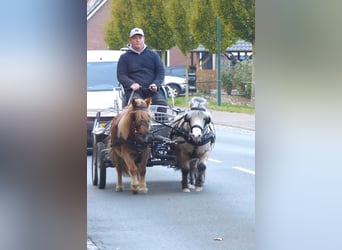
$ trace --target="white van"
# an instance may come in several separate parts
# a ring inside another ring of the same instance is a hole
[[[92,147],[92,138],[91,134],[95,117],[97,112],[100,111],[103,121],[110,121],[116,114],[122,110],[122,99],[118,80],[117,79],[117,63],[120,57],[126,51],[116,50],[88,50],[87,53],[87,147]]]

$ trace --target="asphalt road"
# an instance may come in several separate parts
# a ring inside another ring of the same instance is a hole
[[[107,169],[107,189],[101,190],[91,184],[91,178],[90,169],[91,157],[88,155],[88,229],[88,236],[91,241],[98,249],[123,250],[157,250],[161,249],[194,250],[224,250],[244,250],[255,249],[255,215],[254,210],[255,198],[254,131],[217,126],[217,140],[214,148],[207,163],[206,181],[202,192],[182,193],[180,184],[181,173],[170,168],[155,166],[147,169],[147,184],[150,191],[146,194],[133,195],[129,189],[129,178],[124,179],[127,189],[121,193],[115,193],[116,173],[115,169]]]

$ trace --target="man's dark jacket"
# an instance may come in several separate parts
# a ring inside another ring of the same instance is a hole
[[[133,51],[129,49],[126,53],[122,54],[118,62],[117,71],[117,75],[118,81],[122,84],[125,89],[129,89],[133,83],[139,83],[142,87],[147,88],[150,84],[155,83],[159,89],[160,88],[165,76],[164,67],[160,59],[159,55],[155,52],[145,48],[140,54]]]

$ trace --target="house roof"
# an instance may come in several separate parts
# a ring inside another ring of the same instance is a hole
[[[107,1],[108,0],[88,0],[87,3],[87,20],[89,20]]]
[[[249,42],[247,42],[243,40],[238,40],[235,44],[227,48],[226,51],[231,52],[251,52],[252,50],[252,44]]]
[[[208,51],[203,45],[199,45],[197,48],[192,50],[192,52],[203,52]]]
[[[236,43],[229,47],[227,47],[226,51],[231,52],[252,52],[252,44],[243,40],[238,40]],[[205,52],[209,51],[202,45],[200,45],[195,49],[191,51],[193,52]]]

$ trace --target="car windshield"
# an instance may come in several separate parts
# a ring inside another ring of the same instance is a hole
[[[90,91],[113,90],[114,87],[118,87],[118,83],[116,71],[117,71],[117,62],[88,62],[87,65],[87,90]]]
[[[165,75],[175,76],[184,78],[185,76],[185,68],[183,67],[166,67],[165,71]]]

